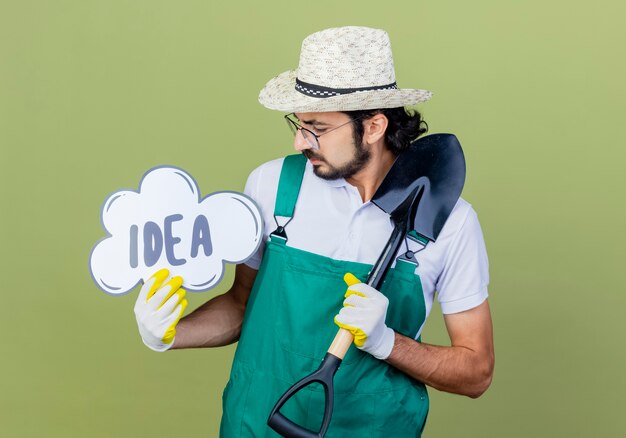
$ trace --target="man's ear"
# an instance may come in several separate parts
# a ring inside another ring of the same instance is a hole
[[[365,143],[369,144],[373,144],[383,139],[388,125],[388,119],[383,113],[379,113],[364,122],[364,130],[363,139]]]

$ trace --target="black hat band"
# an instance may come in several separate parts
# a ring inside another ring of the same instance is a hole
[[[387,85],[367,87],[351,88],[335,88],[325,87],[304,82],[296,78],[295,89],[299,92],[310,97],[323,98],[349,94],[364,91],[387,90],[396,89],[398,88],[396,82]]]

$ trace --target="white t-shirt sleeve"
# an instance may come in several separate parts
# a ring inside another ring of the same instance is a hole
[[[255,201],[261,212],[263,219],[263,232],[262,241],[256,253],[250,258],[244,262],[248,266],[254,269],[259,270],[265,247],[265,243],[270,233],[275,230],[276,226],[273,215],[276,198],[276,191],[280,174],[284,158],[280,158],[263,164],[252,171],[248,178],[244,189],[244,193]]]
[[[488,259],[482,231],[475,211],[470,207],[466,216],[459,229],[446,254],[443,269],[437,281],[436,288],[438,292],[438,298],[443,314],[449,314],[456,313],[471,309],[479,305],[487,299],[488,295],[487,287],[489,282]]]
[[[262,209],[260,202],[258,189],[261,171],[261,167],[257,167],[249,176],[244,189],[244,193],[255,201],[260,209]],[[260,266],[265,245],[264,237],[266,233],[267,224],[263,223],[264,231],[261,243],[258,249],[251,257],[244,262],[247,266],[253,269],[258,270]]]

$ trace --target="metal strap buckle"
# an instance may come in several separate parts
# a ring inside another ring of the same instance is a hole
[[[273,215],[274,219],[277,226],[276,230],[274,230],[271,234],[270,232],[270,237],[273,236],[283,239],[287,242],[288,238],[286,233],[285,228],[293,218],[294,217],[290,217],[284,225],[280,225],[276,217],[276,215]]]

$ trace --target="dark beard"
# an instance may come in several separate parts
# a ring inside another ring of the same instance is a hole
[[[371,153],[362,144],[358,144],[355,148],[356,150],[355,157],[349,162],[339,168],[330,166],[325,160],[324,162],[331,168],[322,172],[319,166],[313,166],[313,170],[316,176],[326,180],[346,179],[351,177],[360,171],[369,161],[371,157]],[[307,149],[302,152],[308,159],[319,159],[311,149]]]

